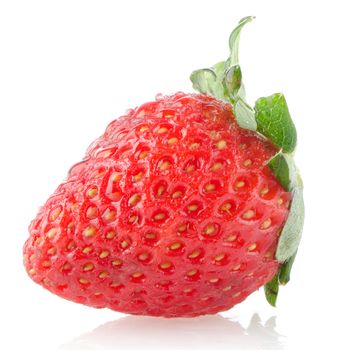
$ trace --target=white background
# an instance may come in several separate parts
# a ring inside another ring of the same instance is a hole
[[[350,20],[345,1],[247,1],[113,1],[39,0],[23,1],[9,0],[0,2],[0,195],[0,272],[0,349],[176,349],[180,348],[217,349],[348,349],[350,232],[349,225],[349,168]],[[194,319],[157,319],[132,317],[107,310],[97,310],[63,300],[49,293],[30,281],[22,266],[22,247],[27,235],[27,227],[39,207],[64,178],[69,167],[80,159],[89,143],[102,133],[107,124],[127,109],[153,99],[158,92],[192,91],[188,76],[193,69],[206,67],[226,57],[228,35],[239,19],[247,15],[254,15],[258,18],[242,32],[240,58],[249,101],[280,91],[285,94],[299,134],[297,161],[304,179],[307,214],[303,238],[289,285],[281,289],[277,309],[266,305],[262,289],[249,297],[244,303],[221,315]]]

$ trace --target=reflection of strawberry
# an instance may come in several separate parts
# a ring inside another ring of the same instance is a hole
[[[208,96],[178,93],[143,105],[111,123],[103,135],[90,146],[83,161],[72,167],[66,179],[44,205],[30,226],[30,236],[24,247],[26,269],[33,280],[59,296],[94,307],[107,307],[118,311],[135,314],[171,316],[194,316],[223,311],[242,301],[251,293],[272,279],[279,267],[279,262],[274,259],[279,234],[287,218],[291,194],[282,188],[267,164],[278,150],[272,143],[255,132],[241,128],[235,120],[231,105]]]

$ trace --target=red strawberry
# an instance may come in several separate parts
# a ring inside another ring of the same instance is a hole
[[[216,313],[228,309],[245,299],[249,294],[278,276],[280,264],[275,257],[279,236],[287,220],[292,194],[284,189],[277,179],[280,174],[267,165],[280,148],[256,132],[242,128],[237,123],[230,104],[206,95],[177,93],[171,96],[160,97],[154,102],[147,103],[112,122],[101,137],[90,146],[83,161],[72,167],[65,182],[61,184],[41,209],[29,227],[30,235],[24,247],[26,269],[33,280],[63,298],[95,307],[105,307],[131,314],[174,316],[193,316]]]

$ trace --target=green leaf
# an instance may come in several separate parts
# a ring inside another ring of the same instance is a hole
[[[238,123],[240,127],[251,130],[255,131],[257,127],[257,124],[255,119],[254,110],[246,103],[241,99],[238,99],[235,104],[233,110],[234,110],[234,114]]]
[[[284,153],[292,153],[296,147],[297,137],[296,130],[293,122],[290,116],[285,98],[282,94],[278,93],[268,97],[264,97],[257,100],[255,105],[257,128],[258,131],[269,139],[270,139],[273,144],[279,148],[281,148]]]
[[[300,241],[303,227],[304,219],[304,209],[303,192],[303,188],[301,178],[297,174],[295,184],[293,184],[292,195],[292,200],[288,217],[280,236],[277,247],[276,254],[275,254],[278,261],[285,262],[295,254],[298,248]]]
[[[278,294],[279,288],[279,283],[278,276],[279,272],[277,272],[275,276],[272,279],[272,280],[264,285],[265,296],[270,305],[275,306],[276,306],[276,302]]]
[[[290,191],[290,173],[288,163],[284,155],[280,153],[278,153],[275,157],[270,160],[268,164],[271,170],[272,170],[278,181],[283,187],[286,191]]]

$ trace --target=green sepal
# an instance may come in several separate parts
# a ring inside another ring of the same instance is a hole
[[[297,253],[295,251],[294,255],[281,265],[276,273],[272,279],[267,283],[264,286],[265,297],[269,304],[275,307],[278,296],[279,288],[280,285],[285,285],[289,282],[291,270]]]
[[[269,161],[268,165],[274,174],[278,181],[286,191],[290,191],[290,173],[288,164],[284,155],[280,153],[278,153]]]
[[[279,270],[279,282],[281,285],[285,285],[289,282],[290,278],[291,271],[295,258],[297,254],[297,250],[285,263],[283,263]]]
[[[281,232],[279,239],[275,256],[277,260],[281,262],[285,262],[295,254],[298,248],[300,242],[304,221],[304,212],[303,187],[300,175],[297,173],[295,184],[292,185],[292,199],[291,203],[288,217],[286,222]]]
[[[279,290],[279,283],[278,276],[278,272],[277,272],[270,282],[269,282],[264,285],[265,297],[269,304],[275,307]]]
[[[271,142],[285,153],[292,153],[296,147],[297,135],[295,127],[290,115],[285,98],[282,94],[278,93],[270,96],[259,98],[255,104],[255,116],[257,124],[257,131],[267,137]]]
[[[250,130],[255,131],[257,127],[257,124],[255,118],[254,111],[244,100],[240,99],[239,98],[235,104],[234,103],[233,109],[238,125],[242,128]]]

